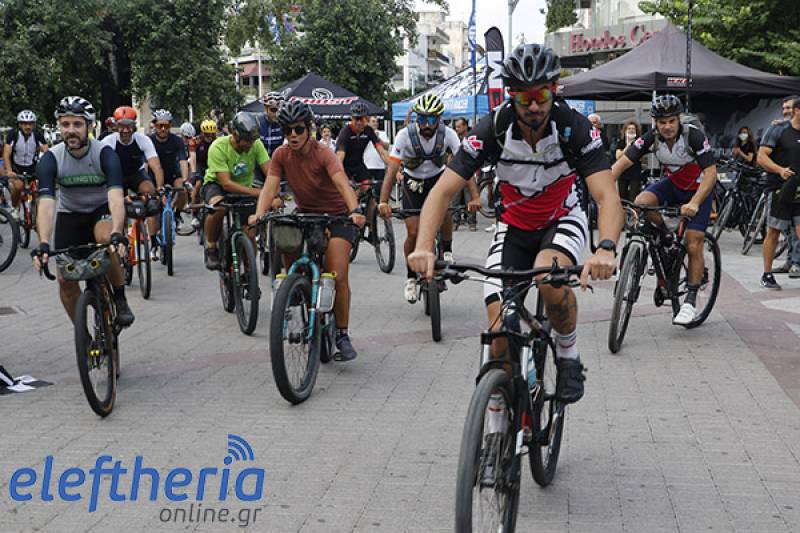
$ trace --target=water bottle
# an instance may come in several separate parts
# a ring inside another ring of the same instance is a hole
[[[317,304],[318,311],[325,313],[329,312],[333,309],[335,298],[335,289],[336,273],[326,273],[321,274]]]

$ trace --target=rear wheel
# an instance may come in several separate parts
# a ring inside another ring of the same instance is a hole
[[[0,208],[0,272],[4,271],[12,263],[17,251],[19,243],[19,230],[16,222],[7,210]]]
[[[515,445],[509,377],[505,370],[491,369],[481,378],[471,398],[463,430],[458,463],[455,509],[455,531],[460,532],[514,532],[519,499],[519,457],[515,453]]]
[[[711,234],[706,233],[704,237],[703,249],[704,269],[703,277],[700,284],[695,307],[697,311],[696,318],[684,327],[691,328],[699,326],[708,318],[717,298],[721,279],[721,259],[718,244]],[[678,267],[674,269],[671,285],[677,296],[673,300],[673,316],[677,314],[680,309],[680,303],[688,292],[688,255],[685,246],[681,246],[678,258]]]
[[[734,209],[735,197],[732,193],[726,196],[713,228],[713,235],[715,239],[718,239],[722,233],[727,227]]]
[[[741,253],[747,255],[753,245],[763,231],[766,221],[768,210],[768,196],[762,195],[754,210],[747,228],[745,232],[744,240]]]
[[[311,283],[304,275],[293,274],[281,283],[273,301],[270,329],[270,358],[276,385],[282,397],[291,403],[297,404],[306,400],[311,394],[319,370],[321,337],[318,318],[312,325]]]
[[[235,243],[238,259],[238,281],[234,288],[235,308],[239,326],[242,332],[248,335],[254,331],[258,320],[258,309],[260,294],[257,265],[254,248],[249,238],[240,233],[235,239]]]
[[[555,399],[557,372],[555,362],[555,355],[549,343],[540,338],[535,340],[533,347],[537,371],[537,384],[532,394],[532,422],[533,438],[529,448],[529,461],[534,480],[541,486],[546,486],[550,484],[554,476],[559,456],[564,424],[565,405]],[[545,323],[545,328],[549,331],[549,323]]]
[[[615,288],[614,301],[609,330],[608,343],[609,350],[613,353],[617,353],[621,347],[628,325],[633,306],[639,296],[642,268],[641,264],[644,257],[645,248],[643,243],[633,240],[630,244],[624,256],[624,262]]]
[[[482,215],[487,218],[494,219],[495,217],[494,194],[494,179],[483,179],[479,185],[479,196],[481,204],[479,210]]]
[[[81,383],[89,404],[93,411],[100,416],[104,417],[111,413],[115,401],[116,385],[116,359],[114,355],[114,336],[110,310],[98,300],[97,296],[92,289],[82,292],[77,302],[75,312],[75,342],[77,361]]]

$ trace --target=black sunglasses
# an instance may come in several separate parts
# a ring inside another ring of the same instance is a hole
[[[306,127],[301,125],[302,126],[288,127],[284,127],[282,128],[283,134],[287,136],[291,134],[293,131],[297,136],[304,134],[306,130]]]

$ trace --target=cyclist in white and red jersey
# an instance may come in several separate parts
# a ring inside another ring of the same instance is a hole
[[[652,152],[662,165],[664,178],[648,187],[636,197],[636,203],[651,205],[680,205],[681,214],[691,217],[685,234],[688,257],[687,293],[686,300],[673,320],[673,324],[685,326],[695,320],[697,295],[704,271],[704,259],[703,255],[705,231],[709,223],[713,197],[712,193],[717,177],[715,162],[709,141],[700,129],[690,124],[680,122],[683,106],[676,95],[664,95],[655,97],[651,107],[651,115],[655,121],[655,128],[633,142],[611,168],[615,179],[647,153]],[[669,234],[660,215],[650,212],[649,218],[660,227],[664,236]]]
[[[590,121],[555,97],[561,62],[551,49],[537,44],[521,44],[504,60],[501,74],[511,98],[480,122],[462,141],[461,148],[429,195],[423,208],[415,252],[409,256],[409,264],[416,271],[432,276],[435,256],[431,253],[433,239],[450,200],[487,160],[495,163],[501,201],[498,211],[498,222],[487,260],[487,267],[518,270],[551,266],[555,259],[561,267],[578,264],[587,240],[587,217],[581,207],[576,189],[576,179],[584,179],[599,208],[600,242],[596,253],[586,261],[581,281],[585,287],[590,276],[594,279],[609,279],[615,270],[616,243],[623,223],[623,214],[618,194],[609,169],[610,165],[600,137],[592,138]],[[554,331],[558,372],[556,393],[561,402],[572,403],[582,398],[584,375],[576,344],[577,304],[571,288],[542,285],[539,289]],[[486,283],[485,297],[490,325],[498,328],[502,292],[497,288]]]

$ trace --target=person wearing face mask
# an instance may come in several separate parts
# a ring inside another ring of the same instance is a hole
[[[620,176],[617,181],[620,198],[633,202],[636,197],[641,191],[641,181],[642,167],[641,162],[637,160],[631,167],[625,170]],[[637,138],[641,136],[641,130],[639,125],[636,121],[630,120],[625,123],[622,129],[622,138],[623,146],[616,149],[616,159],[618,160],[623,156],[625,151]]]
[[[739,131],[732,152],[734,158],[749,164],[754,164],[757,156],[757,147],[752,132],[749,127],[743,126]]]

